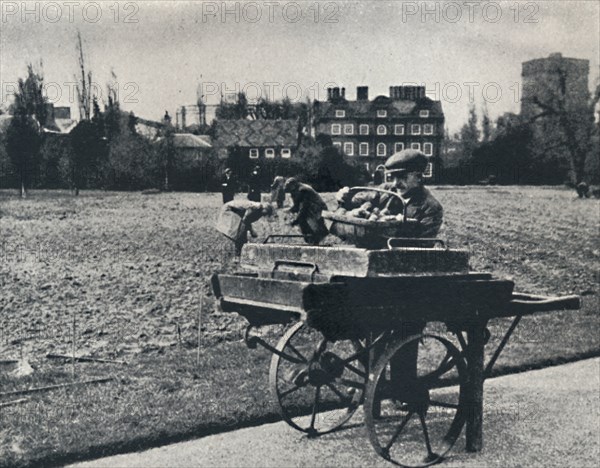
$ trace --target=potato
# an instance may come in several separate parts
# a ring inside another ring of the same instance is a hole
[[[371,214],[368,219],[368,221],[376,221],[378,220],[378,216],[375,214]]]
[[[345,208],[341,207],[339,207],[335,212],[336,215],[345,215],[347,211]]]
[[[375,207],[371,210],[372,214],[379,216],[380,212],[379,208],[377,207]]]
[[[371,210],[373,206],[372,203],[367,201],[368,202],[363,203],[360,207],[362,210],[369,211]]]

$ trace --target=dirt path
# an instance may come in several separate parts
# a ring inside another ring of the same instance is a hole
[[[484,426],[485,448],[481,454],[467,454],[464,449],[464,430],[449,459],[441,466],[494,467],[533,466],[567,466],[590,467],[600,464],[600,359],[591,359],[571,364],[492,379],[486,382]],[[226,433],[137,453],[115,456],[73,466],[82,467],[192,467],[369,466],[393,466],[375,455],[366,438],[364,427],[359,424],[362,416],[356,415],[348,429],[313,440],[303,437],[283,423],[278,423]]]

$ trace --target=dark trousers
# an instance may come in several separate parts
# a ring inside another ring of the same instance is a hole
[[[411,401],[411,394],[415,387],[414,385],[417,378],[417,364],[419,340],[415,340],[404,347],[395,354],[390,361],[390,372],[392,392],[399,399],[405,402]],[[421,334],[425,326],[425,322],[403,322],[401,330],[397,332],[405,339],[411,336]]]
[[[305,242],[312,245],[318,245],[329,233],[322,217],[315,221],[312,222],[313,226],[316,222],[316,229],[306,220],[301,220],[298,224],[301,231],[303,235]]]

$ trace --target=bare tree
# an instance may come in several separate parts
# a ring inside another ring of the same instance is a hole
[[[538,138],[540,145],[540,151],[545,152],[553,150],[561,151],[567,157],[574,184],[579,184],[585,180],[586,159],[592,151],[592,136],[595,129],[594,119],[596,106],[600,99],[600,81],[596,85],[596,89],[592,95],[584,96],[569,92],[568,85],[568,72],[557,63],[551,74],[557,77],[556,82],[551,82],[530,99],[541,110],[530,119],[530,123],[536,126],[542,125],[542,136]]]
[[[86,73],[86,68],[82,42],[81,34],[78,30],[77,35],[77,49],[80,77],[78,80],[76,88],[78,96],[78,100],[80,116],[81,120],[90,120],[92,105],[92,72],[88,70]]]

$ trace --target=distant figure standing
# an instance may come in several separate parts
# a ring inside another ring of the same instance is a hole
[[[226,168],[221,178],[221,184],[222,198],[224,204],[234,199],[234,197],[236,190],[236,183],[233,177],[233,172],[230,168]]]
[[[268,203],[260,203],[247,200],[233,200],[223,205],[220,212],[220,219],[228,212],[234,213],[240,217],[241,221],[236,233],[231,233],[226,234],[229,238],[233,240],[235,244],[235,250],[236,256],[240,256],[243,245],[248,242],[248,231],[252,237],[258,237],[252,226],[252,224],[264,216],[273,216],[275,211],[273,206]]]
[[[329,234],[322,217],[322,211],[327,210],[327,206],[319,194],[309,185],[300,183],[294,178],[288,178],[285,183],[285,191],[290,193],[293,201],[293,205],[289,210],[290,213],[297,213],[297,216],[289,223],[293,226],[298,226],[302,232],[305,242],[313,245],[317,245]]]
[[[260,189],[261,183],[261,177],[260,168],[257,164],[254,168],[249,178],[248,185],[248,200],[257,202],[261,202],[261,193]]]
[[[583,181],[576,185],[576,190],[579,198],[589,198],[590,194],[589,191],[589,187],[587,183]]]
[[[271,203],[276,203],[278,209],[283,207],[285,199],[285,188],[284,190],[285,182],[285,178],[281,176],[276,176],[273,181],[271,188]]]

